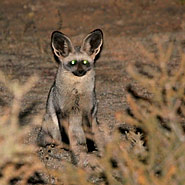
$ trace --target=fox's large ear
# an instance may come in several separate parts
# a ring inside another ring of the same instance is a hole
[[[81,48],[81,51],[85,51],[93,60],[100,51],[103,41],[103,32],[99,29],[97,29],[93,31],[89,34],[87,36],[83,41]]]
[[[60,58],[61,57],[66,57],[68,56],[71,51],[72,53],[74,49],[71,41],[67,36],[62,33],[58,31],[54,31],[52,34],[51,39],[51,45],[53,49],[54,54],[58,57]]]

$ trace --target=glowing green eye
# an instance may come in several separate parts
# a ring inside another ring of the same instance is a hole
[[[70,63],[71,65],[75,65],[76,64],[76,60],[72,60]]]
[[[85,60],[83,62],[84,65],[88,64],[88,62],[89,61]]]

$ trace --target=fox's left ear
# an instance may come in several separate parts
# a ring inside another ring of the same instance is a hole
[[[93,60],[100,51],[103,41],[103,33],[100,29],[96,29],[86,36],[87,37],[84,39],[81,47],[81,51],[85,51]]]
[[[62,33],[58,31],[54,31],[52,34],[51,39],[51,45],[54,53],[57,57],[62,58],[67,57],[70,53],[74,51],[73,45],[71,41],[67,36]]]

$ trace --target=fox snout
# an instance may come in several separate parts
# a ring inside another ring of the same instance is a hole
[[[87,72],[91,70],[93,66],[88,60],[72,60],[72,61],[65,63],[64,66],[65,70],[69,71],[74,75],[79,77],[84,76]]]
[[[76,76],[79,76],[80,77],[85,75],[88,70],[89,65],[88,67],[86,64],[86,66],[81,62],[77,62],[77,65],[75,70],[71,72]]]
[[[80,77],[85,75],[86,73],[86,71],[82,69],[78,70],[77,70],[73,72],[74,75]]]

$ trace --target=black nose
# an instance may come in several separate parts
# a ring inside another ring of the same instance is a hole
[[[78,73],[80,74],[82,74],[86,71],[83,70],[79,70]]]
[[[76,76],[78,76],[80,77],[86,74],[86,71],[84,70],[78,70],[72,73]]]

